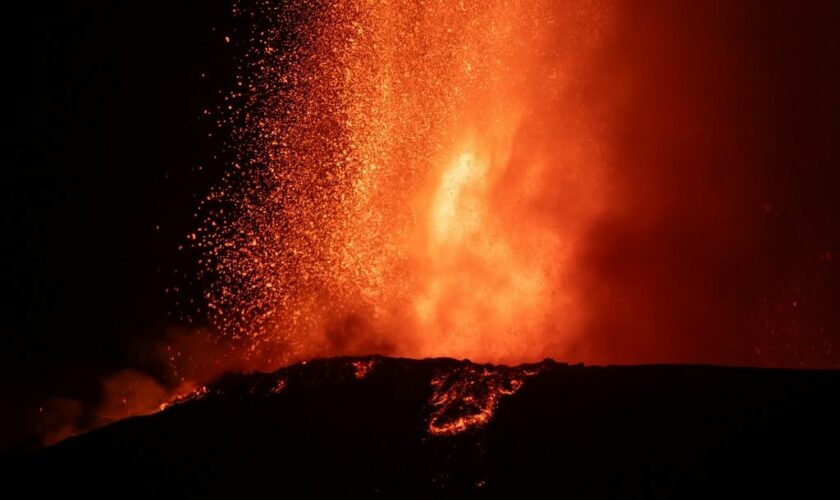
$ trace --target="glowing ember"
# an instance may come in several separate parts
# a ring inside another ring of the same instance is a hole
[[[239,161],[202,206],[205,222],[193,239],[204,253],[207,311],[219,328],[233,343],[241,343],[259,368],[267,368],[317,356],[379,352],[417,357],[444,355],[492,361],[513,361],[563,355],[579,331],[578,292],[573,285],[575,243],[601,205],[601,159],[594,137],[597,125],[583,104],[566,98],[610,16],[596,1],[573,1],[560,10],[546,1],[446,1],[430,3],[336,1],[265,4],[247,14],[256,22],[237,91],[229,97]]]
[[[356,379],[360,380],[366,378],[370,373],[373,369],[375,365],[375,359],[368,359],[366,360],[360,360],[352,362],[352,365],[354,369],[354,375]]]
[[[273,394],[279,394],[281,393],[286,389],[287,385],[287,380],[284,378],[279,378],[274,386],[271,390],[272,395]]]
[[[489,422],[502,397],[513,394],[521,388],[525,379],[538,373],[538,369],[528,369],[470,365],[439,375],[431,380],[433,392],[430,403],[434,409],[428,424],[428,432],[433,435],[444,436],[454,435],[483,425]]]
[[[201,386],[186,393],[173,397],[170,401],[163,403],[159,406],[158,411],[163,411],[173,406],[195,400],[199,399],[207,395],[209,391],[206,386]]]

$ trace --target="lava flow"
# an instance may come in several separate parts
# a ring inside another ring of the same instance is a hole
[[[539,373],[539,368],[532,366],[524,366],[516,368],[468,365],[464,367],[439,374],[430,381],[434,391],[429,402],[434,409],[429,421],[428,432],[433,435],[449,436],[482,426],[490,421],[501,398],[515,393],[524,385],[525,379]]]

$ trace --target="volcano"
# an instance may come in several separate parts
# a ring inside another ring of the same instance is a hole
[[[548,0],[239,0],[150,2],[15,2],[6,31],[9,129],[2,189],[5,262],[0,387],[0,498],[305,497],[729,497],[840,498],[840,95],[840,2]]]
[[[250,496],[272,492],[278,495],[512,497],[547,492],[576,498],[596,496],[623,497],[794,494],[798,497],[834,497],[840,489],[838,371],[763,369],[692,365],[592,366],[560,364],[551,360],[514,367],[485,365],[445,358],[417,360],[370,356],[312,360],[269,373],[229,374],[152,415],[130,418],[32,453],[5,470],[14,479],[3,484],[26,497],[69,497]]]

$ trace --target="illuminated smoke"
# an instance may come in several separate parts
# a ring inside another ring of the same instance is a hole
[[[268,367],[314,356],[376,352],[418,357],[445,355],[489,361],[516,361],[562,355],[580,333],[579,299],[574,276],[577,244],[603,203],[599,125],[588,100],[573,96],[610,17],[600,2],[572,1],[560,8],[543,1],[477,1],[397,2],[333,1],[299,2],[284,8],[267,3],[239,14],[259,17],[239,88],[231,97],[239,160],[224,183],[209,196],[204,208],[209,215],[196,243],[205,253],[208,310],[220,331]]]
[[[767,48],[751,39],[751,7],[734,2],[710,8],[706,2],[512,1],[325,1],[261,2],[236,11],[252,31],[238,43],[248,48],[236,89],[225,102],[238,160],[202,206],[205,221],[193,237],[202,255],[207,311],[243,366],[268,369],[311,357],[376,353],[416,357],[449,356],[508,363],[554,358],[595,363],[693,362],[782,366],[838,366],[837,341],[835,230],[805,214],[819,212],[828,195],[810,204],[809,194],[787,191],[795,170],[773,154],[778,144],[808,143],[815,152],[793,148],[816,159],[827,143],[778,123],[772,104],[778,97],[805,107],[801,116],[826,117],[818,101],[803,104],[796,88],[773,84],[774,63],[755,61]],[[807,244],[786,237],[791,231]]]

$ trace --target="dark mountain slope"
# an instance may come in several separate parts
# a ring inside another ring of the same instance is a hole
[[[33,453],[8,468],[4,487],[24,497],[234,497],[388,496],[521,497],[543,492],[552,496],[673,497],[785,494],[796,497],[836,497],[840,488],[840,372],[802,371],[689,366],[585,367],[551,362],[507,368],[446,359],[417,360],[370,357],[318,360],[266,374],[231,374],[191,398],[150,416],[129,419]]]

